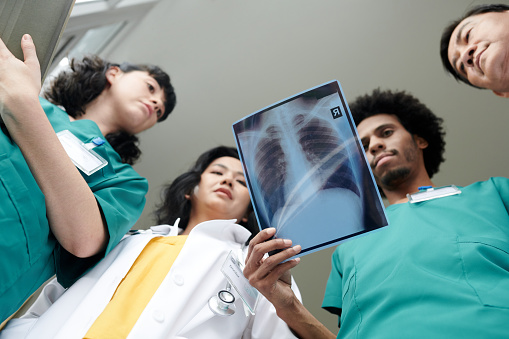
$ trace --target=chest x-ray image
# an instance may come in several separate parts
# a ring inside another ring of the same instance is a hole
[[[338,82],[334,81],[309,90],[253,114],[235,123],[233,128],[256,215],[261,228],[273,227],[277,228],[276,237],[292,239],[294,245],[299,244],[303,247],[299,256],[331,246],[350,238],[387,225],[387,221],[379,193],[367,163],[345,100]]]

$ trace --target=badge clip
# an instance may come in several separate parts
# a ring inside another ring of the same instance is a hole
[[[461,190],[453,184],[448,186],[436,187],[429,186],[425,186],[419,187],[419,191],[411,194],[407,194],[407,197],[410,203],[416,203],[429,200],[440,198],[448,196],[460,194]]]
[[[221,270],[231,285],[232,285],[243,301],[249,312],[254,315],[258,299],[259,292],[253,287],[249,284],[248,279],[244,277],[243,272],[243,266],[231,250],[222,266]]]
[[[91,149],[90,149],[69,130],[64,130],[57,133],[57,135],[64,149],[76,167],[77,167],[84,173],[89,176],[108,164],[108,162]],[[96,147],[97,143],[93,143]]]

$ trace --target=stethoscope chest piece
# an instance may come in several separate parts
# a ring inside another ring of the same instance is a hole
[[[220,290],[216,295],[211,297],[208,302],[209,307],[211,311],[217,315],[222,316],[229,316],[234,314],[236,308],[234,303],[235,299],[234,295],[228,290]]]

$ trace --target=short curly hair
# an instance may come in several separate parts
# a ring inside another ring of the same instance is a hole
[[[438,172],[440,164],[445,160],[443,156],[445,148],[445,132],[442,126],[443,119],[438,117],[428,108],[412,95],[404,91],[399,91],[381,90],[377,88],[370,94],[363,95],[357,98],[349,105],[352,116],[356,125],[360,123],[365,119],[378,114],[390,114],[395,115],[403,126],[410,134],[420,136],[428,142],[428,147],[423,150],[423,156],[426,170],[430,178]]]
[[[448,57],[448,53],[449,43],[453,32],[460,23],[466,18],[480,14],[492,12],[503,12],[509,10],[509,5],[501,4],[485,4],[473,7],[469,10],[460,18],[451,22],[444,30],[441,37],[440,44],[440,54],[442,63],[444,68],[446,72],[450,74],[457,80],[465,83],[471,86],[476,88],[483,89],[470,83],[467,78],[459,74],[450,62]]]

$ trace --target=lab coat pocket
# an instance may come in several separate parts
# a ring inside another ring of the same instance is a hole
[[[458,237],[458,245],[461,255],[464,268],[464,272],[467,282],[472,288],[482,304],[486,306],[509,309],[509,243],[497,239],[477,237],[475,238],[466,238]]]
[[[230,316],[220,316],[212,312],[207,303],[193,318],[184,328],[177,333],[179,337],[191,339],[200,339],[229,338],[241,338],[246,327],[249,319],[245,314],[242,303],[239,296],[235,296],[239,300],[235,302],[236,306],[236,312]]]
[[[0,331],[0,339],[13,339],[26,338],[32,328],[36,323],[38,319],[36,318],[14,318],[9,321],[4,329]]]
[[[207,303],[185,326],[179,331],[178,336],[184,338],[189,338],[196,337],[197,332],[203,331],[204,324],[211,320],[215,315],[209,308]]]

